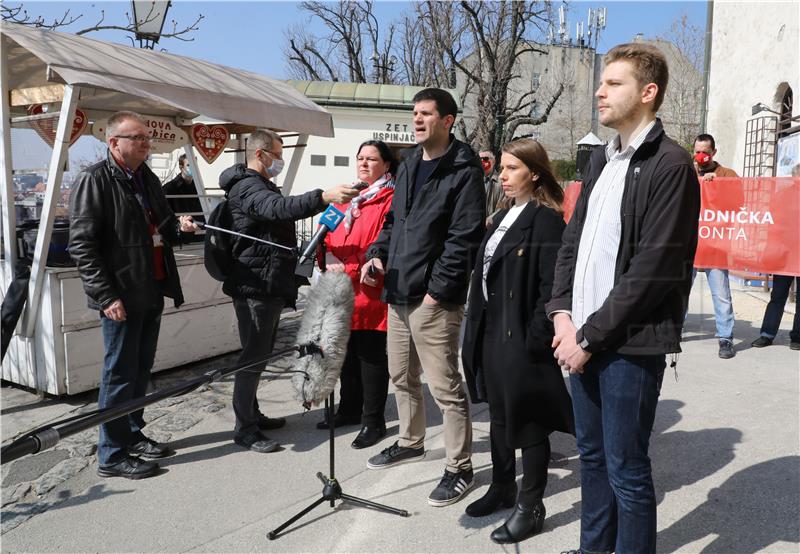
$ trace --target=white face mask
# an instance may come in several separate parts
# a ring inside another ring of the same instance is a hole
[[[266,168],[267,175],[272,178],[280,174],[284,167],[284,160],[276,158],[270,153],[264,155],[267,155],[268,159],[272,160],[270,165],[268,166],[262,163]]]
[[[275,177],[281,173],[284,168],[284,160],[280,159],[273,159],[272,163],[267,170],[268,174],[272,177]]]

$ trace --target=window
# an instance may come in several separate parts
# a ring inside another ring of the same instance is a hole
[[[339,167],[348,167],[349,165],[349,157],[347,156],[334,156],[334,166]]]
[[[325,166],[326,164],[326,156],[324,155],[311,155],[310,158],[310,165],[313,166]]]

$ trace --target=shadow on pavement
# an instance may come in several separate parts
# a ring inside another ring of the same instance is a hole
[[[733,475],[720,486],[709,491],[707,500],[658,535],[659,549],[668,552],[679,550],[685,545],[714,534],[715,538],[702,552],[754,552],[763,551],[776,542],[782,541],[797,544],[800,540],[800,456],[787,456],[753,465]]]

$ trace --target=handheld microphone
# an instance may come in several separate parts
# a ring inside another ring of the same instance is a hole
[[[320,350],[312,349],[310,354],[299,358],[294,367],[297,371],[306,373],[308,377],[296,372],[292,379],[296,398],[308,409],[312,403],[318,404],[324,401],[334,389],[341,372],[341,368],[345,358],[350,332],[354,298],[354,294],[350,277],[344,272],[327,272],[321,274],[315,285],[308,292],[306,305],[296,339],[296,344],[303,345],[312,344]]]
[[[310,241],[302,252],[298,262],[298,266],[304,265],[307,260],[314,256],[318,246],[324,239],[327,233],[336,229],[340,223],[344,220],[344,213],[339,210],[330,204],[322,214],[319,221],[319,226],[317,230]]]

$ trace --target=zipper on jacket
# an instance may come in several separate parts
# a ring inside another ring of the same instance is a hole
[[[629,184],[629,178],[630,172],[626,173],[626,180],[620,210],[620,241],[618,246],[615,271],[614,284],[618,284],[621,273],[622,248],[623,248],[625,233],[625,223],[627,207],[628,202],[634,198],[639,180],[641,166],[637,166],[633,168],[632,176]],[[634,211],[635,213],[635,202],[633,204]],[[630,215],[634,215],[632,212]]]

